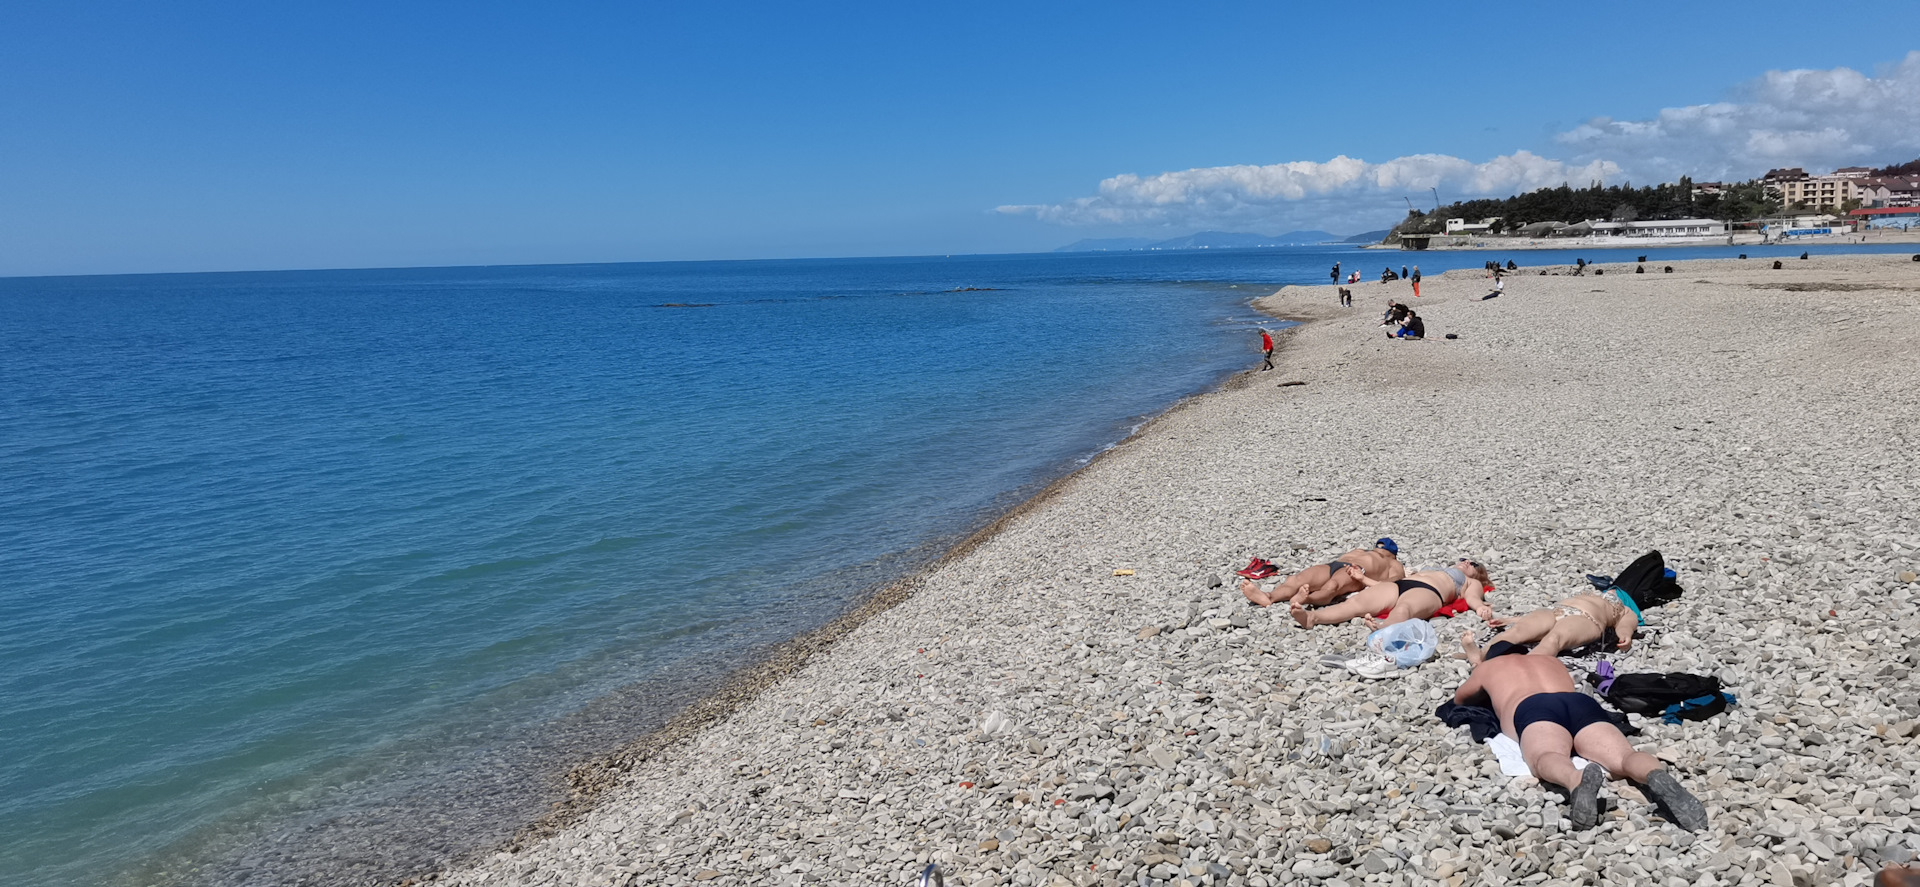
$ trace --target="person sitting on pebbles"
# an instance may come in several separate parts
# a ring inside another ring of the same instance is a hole
[[[1397,559],[1398,547],[1392,538],[1381,537],[1372,548],[1350,550],[1329,563],[1312,566],[1290,575],[1269,591],[1262,591],[1252,579],[1243,579],[1239,586],[1242,594],[1253,604],[1263,607],[1282,601],[1323,605],[1359,590],[1363,584],[1349,571],[1348,567],[1357,567],[1361,575],[1375,576],[1390,581],[1406,576],[1405,566]]]
[[[1456,704],[1476,704],[1484,693],[1499,717],[1503,732],[1519,743],[1524,757],[1536,778],[1558,785],[1569,793],[1569,818],[1577,829],[1587,829],[1598,823],[1598,796],[1609,772],[1626,776],[1645,786],[1650,795],[1664,805],[1675,822],[1690,832],[1706,828],[1708,820],[1704,806],[1682,786],[1654,756],[1636,750],[1596,701],[1576,689],[1571,675],[1557,659],[1527,655],[1491,655],[1479,663],[1453,697]],[[1593,762],[1583,769],[1575,768],[1569,756],[1576,753]]]
[[[1499,644],[1522,646],[1532,643],[1534,655],[1557,657],[1564,651],[1581,647],[1601,640],[1609,627],[1614,631],[1618,650],[1625,651],[1630,648],[1635,631],[1641,621],[1638,609],[1630,604],[1623,591],[1612,594],[1581,594],[1562,600],[1552,607],[1538,609],[1512,620],[1490,619],[1487,624],[1505,629],[1493,638],[1488,650]],[[1471,632],[1461,638],[1466,660],[1476,665],[1486,657]]]
[[[1349,576],[1365,585],[1340,603],[1318,609],[1309,609],[1299,600],[1290,604],[1291,615],[1303,628],[1340,623],[1362,617],[1373,627],[1432,617],[1440,608],[1463,596],[1474,612],[1490,624],[1496,617],[1482,595],[1489,576],[1484,565],[1462,557],[1454,566],[1412,573],[1397,580],[1375,579],[1349,565]],[[1376,620],[1372,614],[1389,610],[1385,620]]]

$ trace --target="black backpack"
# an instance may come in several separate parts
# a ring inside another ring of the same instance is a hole
[[[1718,677],[1677,672],[1618,674],[1608,679],[1597,671],[1587,678],[1611,705],[1623,712],[1661,718],[1666,722],[1676,724],[1683,720],[1704,720],[1723,711],[1730,705],[1737,704],[1735,696],[1724,691]]]
[[[1681,596],[1683,592],[1674,573],[1666,569],[1661,553],[1656,550],[1643,555],[1627,567],[1617,578],[1590,574],[1586,578],[1602,593],[1616,588],[1628,595],[1639,609],[1644,610],[1663,605]]]

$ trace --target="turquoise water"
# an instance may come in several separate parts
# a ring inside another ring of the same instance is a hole
[[[558,796],[556,773],[643,731],[768,645],[815,626],[1130,432],[1141,420],[1259,360],[1249,300],[1284,282],[1322,283],[1334,258],[1374,274],[1413,255],[1308,248],[1233,252],[253,273],[0,280],[0,757],[0,881],[17,885],[174,881],[259,884],[394,879],[503,838]],[[1479,266],[1489,254],[1418,254],[1425,271]],[[1658,258],[1733,254],[1724,250],[1664,250]],[[1570,260],[1522,253],[1522,264]]]

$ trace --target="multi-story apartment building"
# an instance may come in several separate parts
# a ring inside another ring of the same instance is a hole
[[[1854,176],[1835,174],[1800,179],[1784,179],[1777,182],[1782,205],[1789,209],[1838,210],[1846,203],[1860,199],[1858,184],[1860,180]]]

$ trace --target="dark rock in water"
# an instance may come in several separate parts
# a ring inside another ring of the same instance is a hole
[[[1747,254],[1739,254],[1738,258],[1743,260],[1747,258]]]
[[[1643,255],[1636,258],[1636,262],[1643,263],[1647,261],[1647,256]]]

